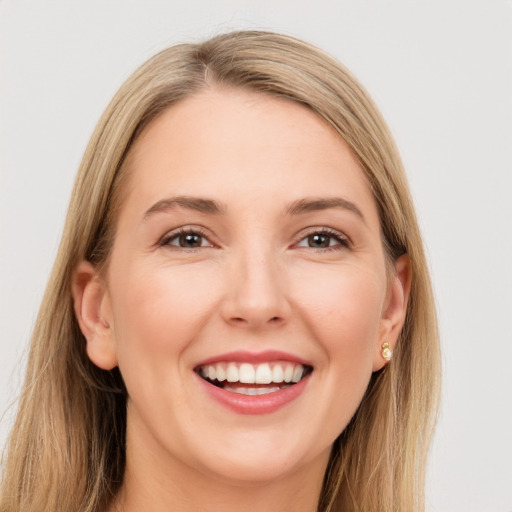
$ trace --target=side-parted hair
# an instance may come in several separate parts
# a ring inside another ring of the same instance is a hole
[[[365,90],[339,62],[311,45],[291,37],[268,32],[244,31],[221,35],[200,44],[181,44],[165,49],[143,64],[122,86],[99,121],[83,157],[73,191],[61,244],[33,333],[26,376],[18,413],[8,444],[0,494],[0,512],[105,512],[122,483],[125,464],[126,391],[119,369],[108,371],[97,368],[86,355],[86,341],[75,318],[71,288],[74,272],[81,261],[88,260],[100,270],[108,263],[128,172],[126,158],[135,140],[153,119],[180,100],[213,86],[228,86],[287,99],[308,107],[335,129],[351,148],[368,182],[378,208],[385,251],[391,266],[396,257],[408,253],[412,271],[412,283],[405,323],[393,353],[393,360],[382,370],[373,374],[365,395],[353,419],[334,443],[318,506],[318,511],[385,512],[423,512],[426,459],[438,410],[440,362],[437,322],[429,273],[414,208],[399,154],[385,122]]]

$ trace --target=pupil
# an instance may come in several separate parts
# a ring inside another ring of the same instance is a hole
[[[182,235],[180,242],[181,247],[196,247],[200,246],[200,239],[201,239],[200,235],[192,234],[188,234],[186,235]]]
[[[316,234],[309,236],[309,244],[310,246],[319,247],[328,247],[329,245],[329,237],[324,235]]]

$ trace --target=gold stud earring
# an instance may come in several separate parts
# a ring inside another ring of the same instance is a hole
[[[390,361],[392,357],[392,352],[389,346],[389,344],[388,342],[384,342],[382,346],[381,353],[382,356],[386,361]]]

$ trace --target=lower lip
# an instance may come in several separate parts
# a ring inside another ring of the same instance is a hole
[[[198,376],[197,377],[207,393],[215,400],[222,405],[239,414],[254,415],[270,414],[286,406],[298,398],[303,392],[309,381],[311,375],[308,375],[296,384],[290,386],[278,391],[261,395],[246,395],[225,390],[222,388],[215,386]]]

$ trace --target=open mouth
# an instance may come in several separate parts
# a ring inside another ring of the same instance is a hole
[[[213,385],[230,392],[246,395],[262,395],[276,392],[294,385],[301,381],[311,373],[313,369],[311,366],[281,361],[274,361],[258,364],[231,362],[220,362],[198,366],[195,370],[201,378]]]

